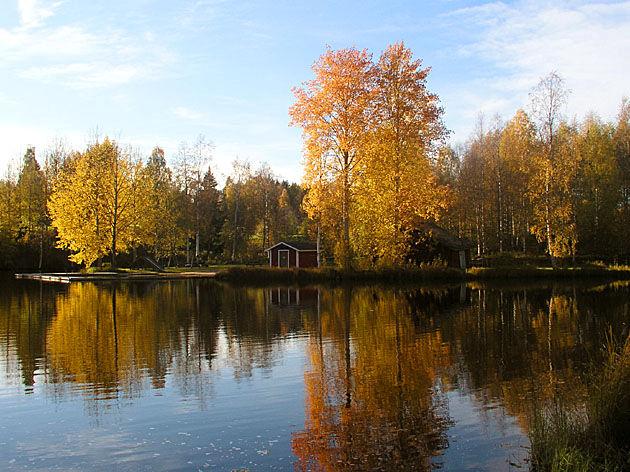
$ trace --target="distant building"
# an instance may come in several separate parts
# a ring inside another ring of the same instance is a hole
[[[411,241],[409,250],[407,256],[407,260],[412,263],[418,264],[424,262],[429,262],[439,259],[444,261],[450,267],[465,269],[470,266],[471,254],[471,248],[475,245],[469,240],[464,238],[460,238],[434,223],[427,221],[423,221],[416,224],[414,229],[411,233]]]
[[[268,254],[270,267],[294,268],[303,268],[318,267],[318,253],[316,243],[310,242],[284,242],[282,241],[264,251]]]

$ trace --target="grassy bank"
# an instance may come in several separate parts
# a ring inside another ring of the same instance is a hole
[[[354,282],[388,282],[397,283],[415,281],[419,282],[442,281],[465,281],[466,275],[463,271],[439,266],[427,266],[410,269],[355,270],[345,271],[333,268],[287,269],[264,267],[251,267],[238,266],[221,269],[217,272],[216,279],[234,282],[272,283],[331,283]]]
[[[434,281],[447,282],[480,281],[488,280],[565,279],[630,279],[630,267],[587,266],[558,268],[536,267],[527,266],[470,268],[466,271],[435,265],[428,265],[415,268],[381,269],[375,270],[353,270],[347,271],[331,268],[297,269],[284,269],[259,266],[226,266],[217,270],[217,279],[233,282],[268,283],[331,283],[354,282],[384,282],[388,283],[411,282],[429,282]]]
[[[586,399],[583,405],[563,405],[560,400],[537,414],[530,436],[532,447],[532,470],[539,472],[625,471],[630,470],[630,336],[623,345],[617,345],[610,339],[604,366],[591,374]]]
[[[565,266],[555,268],[525,264],[520,265],[517,260],[513,260],[513,266],[504,263],[491,266],[470,268],[465,271],[447,267],[441,264],[427,264],[416,267],[361,270],[343,270],[335,268],[294,268],[286,269],[247,265],[216,265],[204,267],[170,267],[160,275],[195,273],[211,273],[216,279],[237,283],[247,283],[259,285],[274,284],[311,284],[316,283],[327,284],[350,283],[444,283],[479,282],[490,281],[494,283],[503,281],[511,283],[515,281],[586,280],[600,280],[604,281],[623,280],[630,280],[630,266],[609,266],[599,263],[586,263],[575,267]],[[121,275],[160,274],[151,270],[118,268],[114,270],[107,265],[97,268],[83,269],[81,273],[87,275],[96,275],[104,272],[115,272]]]
[[[630,279],[630,266],[608,266],[597,264],[588,264],[584,265],[571,267],[558,267],[514,266],[482,267],[475,267],[471,268],[466,271],[466,276],[468,280],[506,279],[557,279],[590,278]]]

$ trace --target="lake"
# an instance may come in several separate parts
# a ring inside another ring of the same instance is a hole
[[[110,285],[87,283],[59,285],[2,278],[0,284],[0,470],[101,470],[105,471],[168,470],[506,470],[527,469],[528,433],[532,411],[557,396],[580,399],[592,365],[597,365],[607,336],[628,334],[630,287],[623,283],[503,285],[490,284],[366,287],[240,287],[200,280]]]

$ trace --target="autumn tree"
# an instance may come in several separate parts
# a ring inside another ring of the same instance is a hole
[[[575,208],[581,248],[584,252],[594,254],[598,253],[603,254],[618,251],[619,247],[609,242],[614,240],[618,218],[617,211],[621,198],[618,163],[616,159],[613,139],[614,129],[612,125],[603,122],[596,116],[590,114],[581,125],[576,136],[575,151],[578,157],[580,166],[578,172],[576,187],[577,192]],[[604,240],[609,243],[601,244]]]
[[[150,246],[154,257],[159,260],[164,257],[170,258],[175,254],[176,250],[183,242],[185,238],[185,233],[179,222],[178,212],[179,190],[175,184],[171,170],[167,164],[164,151],[159,147],[155,147],[152,152],[143,171],[143,178],[146,182],[147,190],[146,198],[147,204],[143,221],[147,233],[145,243]]]
[[[554,178],[558,175],[557,166],[559,162],[557,133],[562,120],[562,111],[569,93],[565,86],[564,81],[556,72],[552,72],[541,79],[530,95],[532,112],[537,122],[541,147],[539,164],[537,169],[540,174],[537,178],[539,185],[537,193],[540,197],[540,202],[543,207],[541,211],[536,212],[536,218],[533,223],[535,235],[546,241],[547,251],[554,265],[556,255],[566,255],[566,244],[556,243],[554,226],[559,227],[554,219],[554,214],[563,213],[562,208],[553,208],[553,195],[556,190]]]
[[[463,154],[457,187],[458,192],[456,199],[457,203],[460,207],[460,221],[466,229],[463,233],[475,241],[478,255],[486,254],[491,248],[491,236],[494,227],[491,223],[492,207],[494,206],[493,189],[495,183],[492,179],[494,155],[498,150],[498,139],[501,131],[496,127],[488,127],[484,116],[480,114],[476,122],[474,134],[470,139]]]
[[[426,80],[431,69],[423,68],[421,60],[414,60],[412,52],[400,42],[387,48],[381,56],[376,68],[376,83],[373,103],[375,126],[368,136],[364,158],[359,165],[361,177],[358,181],[356,221],[357,236],[355,242],[363,247],[363,252],[388,264],[401,263],[408,243],[404,232],[411,230],[418,219],[438,219],[447,202],[446,187],[440,186],[431,163],[437,156],[437,146],[445,137],[447,133],[441,119],[443,113],[436,95],[427,91]]]
[[[514,116],[507,124],[501,134],[499,146],[499,157],[502,162],[505,171],[504,186],[504,203],[506,210],[507,223],[510,229],[511,239],[511,245],[512,249],[521,248],[523,252],[527,251],[527,245],[530,235],[530,225],[532,218],[530,201],[524,189],[527,189],[532,177],[533,167],[533,161],[537,148],[535,127],[524,110],[518,110]]]
[[[141,179],[141,162],[132,160],[130,153],[122,150],[116,142],[106,137],[104,141],[91,144],[85,152],[77,156],[60,174],[48,203],[53,225],[58,231],[59,245],[72,251],[71,259],[88,267],[100,257],[110,254],[112,266],[116,268],[116,255],[137,241],[139,224],[144,214],[145,202],[141,197],[146,190]]]
[[[182,195],[181,210],[184,214],[184,221],[189,234],[189,240],[193,239],[195,243],[194,261],[190,254],[189,241],[187,245],[187,263],[199,262],[201,221],[200,202],[199,195],[202,190],[204,171],[211,159],[214,147],[213,143],[207,140],[204,135],[199,135],[194,143],[190,146],[185,140],[180,144],[175,167],[177,181],[183,193]]]
[[[235,159],[232,164],[232,172],[226,182],[223,192],[223,210],[226,216],[225,222],[223,226],[222,233],[226,253],[232,262],[236,261],[238,249],[242,244],[244,240],[244,208],[243,195],[244,185],[251,175],[251,167],[248,161],[244,160]]]
[[[276,212],[273,233],[273,240],[276,242],[282,239],[287,239],[296,234],[298,230],[298,219],[289,194],[289,187],[281,184],[277,186],[279,194],[276,203]]]
[[[357,171],[364,156],[364,149],[367,136],[372,124],[372,110],[376,72],[369,53],[365,50],[360,51],[354,48],[333,51],[329,49],[312,65],[315,78],[293,89],[296,100],[289,112],[292,125],[300,126],[303,130],[305,142],[305,167],[319,169],[323,179],[338,191],[338,211],[341,216],[341,246],[338,253],[343,261],[343,266],[349,269],[351,262],[350,225]],[[314,209],[322,209],[324,205],[314,202]],[[307,187],[317,181],[305,181]],[[312,172],[307,172],[306,177],[312,176]]]
[[[279,196],[280,191],[277,180],[274,175],[270,167],[264,162],[256,171],[249,181],[250,193],[253,198],[251,202],[250,211],[254,213],[254,217],[257,221],[257,234],[256,238],[259,243],[259,248],[261,252],[269,247],[273,232],[276,225],[276,220],[278,212]]]

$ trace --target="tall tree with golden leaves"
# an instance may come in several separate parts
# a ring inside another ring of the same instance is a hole
[[[141,239],[140,225],[145,205],[143,196],[147,193],[141,180],[141,162],[132,160],[130,154],[122,151],[116,142],[105,138],[104,142],[97,142],[91,145],[60,173],[48,203],[53,225],[58,230],[59,246],[69,249],[75,253],[70,257],[73,261],[89,266],[100,257],[111,253],[112,266],[116,267],[116,255]]]
[[[184,243],[186,236],[185,230],[178,220],[180,217],[178,205],[181,199],[181,194],[174,181],[171,169],[167,165],[164,151],[160,147],[155,147],[143,169],[143,178],[147,188],[145,195],[147,202],[143,219],[146,234],[145,243],[152,246],[153,256],[158,260],[167,257],[169,263],[177,248]]]
[[[555,210],[562,211],[553,207],[554,193],[557,187],[554,177],[559,173],[555,171],[560,161],[558,157],[558,130],[562,121],[562,110],[565,104],[569,93],[562,78],[556,72],[552,72],[541,79],[530,95],[533,115],[537,121],[540,140],[542,145],[540,155],[541,160],[539,168],[543,173],[540,187],[542,198],[543,212],[539,212],[540,217],[536,224],[535,232],[541,240],[546,240],[547,250],[553,264],[555,265],[554,255],[558,253],[558,248],[565,245],[555,243],[553,227],[555,222],[553,220]]]
[[[528,193],[532,203],[532,210],[533,221],[530,229],[540,242],[545,242],[553,266],[557,257],[575,256],[578,239],[575,210],[576,206],[575,198],[576,180],[580,166],[578,153],[576,149],[576,129],[563,122],[554,131],[552,160],[545,148],[545,142],[542,143],[543,150],[535,154],[533,162],[534,168],[528,187]]]
[[[630,254],[630,100],[627,98],[623,98],[617,120],[614,138],[615,153],[619,169],[620,177],[620,195],[621,201],[620,214],[620,225],[621,229],[619,234],[621,251],[622,254]]]
[[[305,144],[306,185],[328,183],[338,188],[342,224],[341,245],[341,255],[344,267],[348,268],[351,264],[350,229],[350,217],[358,168],[364,156],[363,152],[366,138],[372,124],[371,108],[373,103],[375,74],[375,69],[369,53],[365,50],[360,51],[354,48],[336,50],[327,50],[313,66],[314,78],[293,90],[296,100],[290,110],[291,124],[303,128]],[[310,201],[316,211],[324,207],[324,202]],[[322,177],[321,181],[309,181],[315,176]],[[318,172],[310,172],[308,168],[317,168]]]
[[[405,47],[403,43],[397,43],[388,47],[381,56],[377,66],[377,75],[374,102],[375,129],[369,136],[364,159],[361,163],[361,177],[357,194],[357,211],[355,228],[359,230],[356,241],[372,259],[377,259],[387,264],[401,262],[407,246],[406,231],[412,229],[417,219],[438,219],[447,202],[446,188],[439,185],[430,160],[437,155],[437,144],[441,142],[447,133],[441,119],[443,113],[436,95],[427,91],[426,80],[431,69],[422,67],[422,60],[414,60],[412,51]]]
[[[530,181],[533,170],[533,159],[537,148],[535,128],[525,111],[519,109],[514,116],[507,124],[501,133],[499,145],[499,159],[503,162],[506,173],[506,187],[505,191],[507,216],[512,238],[512,248],[520,247],[525,253],[529,234],[529,226],[532,221],[531,204],[524,189],[526,189]]]

